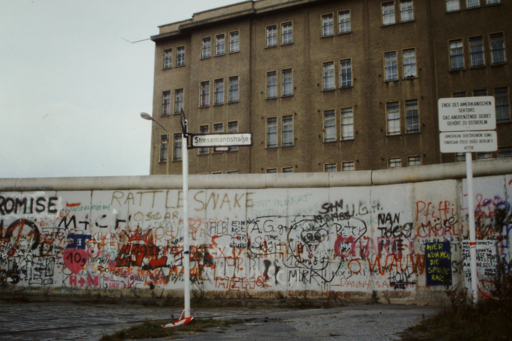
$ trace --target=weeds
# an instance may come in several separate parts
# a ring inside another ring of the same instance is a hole
[[[231,325],[241,323],[241,320],[223,320],[205,319],[203,320],[194,320],[192,323],[173,328],[164,328],[161,326],[168,323],[171,321],[157,320],[147,320],[140,324],[102,337],[99,341],[115,341],[131,339],[168,338],[178,337],[180,333],[190,333],[207,332],[208,329],[215,328],[229,327]],[[214,333],[223,333],[223,330],[215,330]]]

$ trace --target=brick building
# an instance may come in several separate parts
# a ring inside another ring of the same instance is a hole
[[[151,38],[156,43],[153,117],[170,132],[169,151],[166,142],[167,135],[159,125],[153,124],[151,148],[151,174],[165,174],[168,154],[171,174],[181,174],[180,109],[188,116],[190,133],[247,132],[253,133],[253,145],[216,153],[210,148],[189,150],[190,174],[221,173],[309,172],[367,170],[453,162],[464,159],[464,154],[440,154],[437,100],[445,97],[495,95],[499,152],[474,154],[475,159],[512,157],[512,125],[510,116],[509,93],[512,86],[512,69],[507,58],[511,57],[512,3],[502,0],[407,0],[401,1],[351,0],[333,1],[311,0],[263,0],[243,2],[194,14],[192,19],[161,26],[159,34]]]

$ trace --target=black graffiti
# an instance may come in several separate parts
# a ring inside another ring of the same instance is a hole
[[[343,209],[343,200],[339,200],[341,201],[336,201],[333,203],[328,203],[330,202],[325,203],[321,206],[323,209],[323,211],[319,211],[320,214],[324,214],[335,211],[338,212],[338,208],[341,212]]]
[[[16,214],[20,213],[27,214],[33,214],[34,212],[38,213],[42,213],[47,210],[48,214],[53,214],[57,213],[56,202],[59,199],[56,197],[51,197],[47,198],[43,197],[33,198],[15,198],[0,196],[0,214],[5,215],[13,213]]]

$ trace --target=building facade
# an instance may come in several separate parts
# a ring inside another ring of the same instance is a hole
[[[512,157],[512,127],[509,102],[512,83],[512,69],[508,61],[512,55],[510,39],[512,35],[512,3],[502,0],[401,0],[389,1],[363,0],[330,1],[314,0],[263,0],[245,2],[194,14],[193,19],[161,26],[159,34],[151,38],[156,43],[153,117],[168,130],[170,138],[160,126],[153,124],[151,148],[151,174],[165,174],[168,161],[171,174],[180,174],[182,169],[180,111],[189,119],[189,133],[248,132],[253,133],[253,145],[249,147],[231,147],[228,151],[216,152],[211,148],[189,149],[189,170],[190,174],[300,172],[369,170],[462,161],[465,154],[440,154],[437,102],[439,98],[463,96],[495,96],[497,114],[498,152],[474,154],[475,159]]]

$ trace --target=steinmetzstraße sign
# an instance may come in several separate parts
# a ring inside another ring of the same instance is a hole
[[[456,131],[494,130],[496,128],[495,105],[494,97],[490,96],[483,96],[479,97],[444,98],[438,100],[439,124],[439,130],[443,132]]]
[[[193,134],[191,142],[192,147],[196,148],[203,147],[213,147],[236,146],[248,146],[252,145],[252,133],[227,133],[225,134]]]

